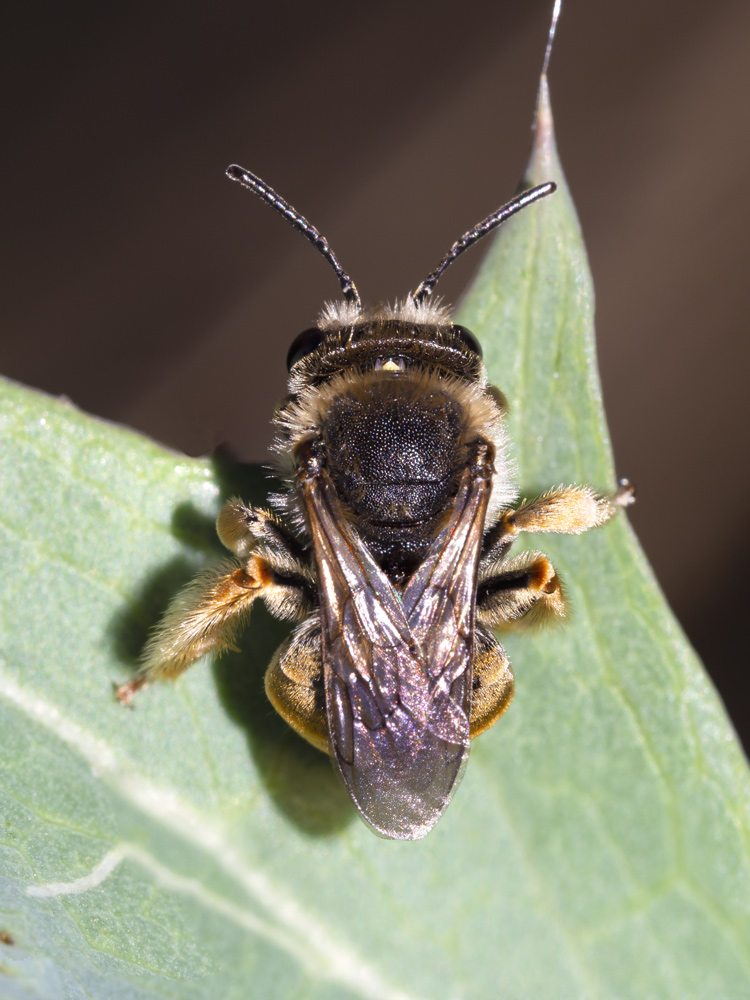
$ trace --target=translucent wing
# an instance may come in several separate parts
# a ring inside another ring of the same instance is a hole
[[[430,549],[426,561],[400,596],[343,516],[333,485],[324,471],[307,478],[301,483],[316,554],[321,607],[322,643],[328,718],[333,755],[355,803],[364,819],[381,835],[397,839],[418,839],[431,829],[447,805],[464,769],[469,747],[469,704],[471,685],[471,649],[477,562],[489,489],[489,475],[475,477],[468,469],[448,523]]]
[[[471,470],[467,470],[464,481],[455,500],[451,520],[435,540],[424,562],[411,579],[404,592],[402,602],[411,631],[422,652],[430,682],[431,710],[426,721],[430,729],[438,733],[449,718],[451,726],[458,724],[457,712],[466,719],[470,710],[471,677],[478,563],[491,484],[489,475],[471,478]]]

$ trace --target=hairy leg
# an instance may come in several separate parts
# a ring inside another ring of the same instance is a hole
[[[268,509],[247,506],[237,497],[231,499],[222,507],[216,522],[217,533],[223,545],[240,558],[246,558],[259,543],[264,543],[289,559],[298,562],[306,567],[310,565],[311,552],[299,542],[280,519]]]
[[[620,508],[630,505],[634,500],[634,489],[623,479],[619,488],[612,494],[600,495],[589,487],[561,487],[547,492],[533,501],[523,503],[518,509],[505,511],[494,526],[487,531],[483,542],[482,563],[487,564],[495,562],[505,556],[520,532],[541,532],[577,534],[602,525],[612,518]]]
[[[489,627],[514,623],[522,619],[525,624],[538,623],[544,620],[562,620],[565,616],[565,602],[559,579],[549,559],[539,552],[531,552],[481,568],[477,589],[477,621],[484,626]]]
[[[314,602],[314,586],[306,576],[295,573],[288,560],[260,545],[243,563],[225,562],[200,574],[174,598],[163,619],[150,638],[144,650],[141,669],[131,681],[116,687],[117,698],[125,704],[130,704],[135,694],[153,680],[174,679],[205,654],[234,648],[234,639],[247,617],[255,600],[260,597],[264,600],[273,614],[282,619],[300,619],[308,614]]]

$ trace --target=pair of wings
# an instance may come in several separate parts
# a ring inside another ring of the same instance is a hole
[[[395,839],[419,839],[433,827],[448,804],[465,768],[470,744],[470,709],[477,570],[491,481],[487,465],[466,467],[447,523],[433,542],[424,561],[401,594],[397,591],[344,516],[334,487],[325,470],[305,481],[302,491],[315,550],[321,610],[322,652],[331,752],[358,810],[369,825],[382,836]]]

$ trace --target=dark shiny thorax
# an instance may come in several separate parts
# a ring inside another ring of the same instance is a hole
[[[409,576],[418,566],[442,524],[442,516],[458,487],[458,478],[465,461],[462,406],[437,379],[429,387],[405,373],[382,375],[355,385],[334,399],[321,429],[326,465],[344,510],[383,569],[397,582]]]

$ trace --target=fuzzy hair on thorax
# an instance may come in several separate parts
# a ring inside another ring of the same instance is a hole
[[[290,373],[288,395],[274,417],[276,470],[284,477],[290,489],[286,499],[277,498],[277,505],[293,517],[299,528],[305,525],[293,480],[294,454],[302,442],[320,437],[331,409],[341,397],[370,397],[380,386],[419,407],[419,401],[440,395],[452,401],[461,414],[462,438],[465,443],[481,437],[492,445],[495,452],[493,485],[486,523],[493,524],[498,511],[510,505],[517,498],[513,465],[509,457],[502,398],[488,383],[486,371],[479,355],[468,350],[453,326],[449,310],[440,303],[416,304],[410,299],[392,306],[382,305],[363,311],[345,302],[325,305],[317,326],[325,335],[320,345],[294,365]]]

